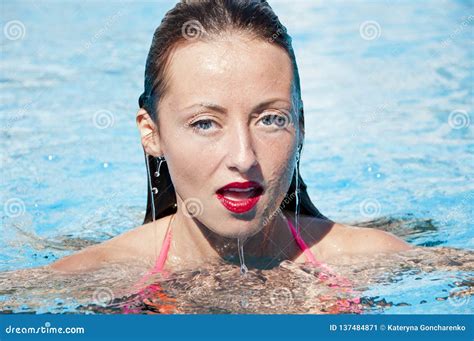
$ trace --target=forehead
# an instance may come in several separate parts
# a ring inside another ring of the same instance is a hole
[[[180,45],[171,53],[168,68],[166,75],[168,81],[167,91],[165,97],[175,105],[185,105],[191,102],[205,99],[223,104],[230,101],[234,103],[243,101],[250,102],[254,98],[256,102],[264,97],[278,97],[290,99],[291,95],[291,85],[293,73],[290,58],[284,49],[276,45],[257,39],[252,39],[236,34],[231,34],[211,40],[187,43]]]

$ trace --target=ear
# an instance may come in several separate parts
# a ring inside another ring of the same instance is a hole
[[[153,156],[157,157],[163,155],[160,145],[160,142],[158,130],[155,124],[150,116],[147,111],[142,108],[136,113],[136,121],[141,137],[141,142],[146,153]]]

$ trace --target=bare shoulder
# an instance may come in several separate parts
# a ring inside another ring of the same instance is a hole
[[[348,255],[359,254],[384,253],[390,253],[403,251],[411,249],[412,246],[400,238],[388,232],[373,228],[359,227],[338,223],[334,223],[330,234],[327,238],[338,244],[343,253]]]
[[[155,254],[155,249],[156,241],[161,241],[164,237],[165,230],[164,221],[169,217],[165,217],[152,223],[145,224],[128,231],[99,244],[90,246],[80,251],[68,256],[64,257],[49,265],[50,269],[63,272],[84,272],[100,268],[111,262],[125,262],[133,260],[138,260],[151,263]]]
[[[339,256],[345,256],[381,253],[390,253],[403,251],[411,249],[411,245],[392,234],[378,229],[360,227],[342,224],[330,220],[317,218],[309,216],[302,216],[300,224],[302,238],[304,239],[315,256],[319,259],[326,262],[334,261]],[[296,260],[304,261],[303,254]]]

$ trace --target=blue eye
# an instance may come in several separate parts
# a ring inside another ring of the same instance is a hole
[[[283,127],[287,125],[288,120],[286,116],[279,115],[275,114],[270,114],[272,115],[266,115],[262,120],[263,124],[269,126],[275,123],[277,126],[278,127]]]
[[[210,130],[207,128],[210,128],[213,122],[213,121],[209,119],[204,119],[206,120],[199,120],[189,125],[192,126],[194,130]]]

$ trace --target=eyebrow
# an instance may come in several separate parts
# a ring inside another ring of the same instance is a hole
[[[211,102],[200,102],[184,108],[184,110],[189,110],[196,107],[197,108],[205,108],[210,109],[214,111],[219,112],[223,114],[227,114],[227,109],[221,106]],[[271,104],[278,102],[282,102],[289,103],[288,101],[280,98],[274,98],[266,101],[262,102],[254,107],[253,109],[252,107],[251,113],[259,112],[261,110],[267,107]]]

